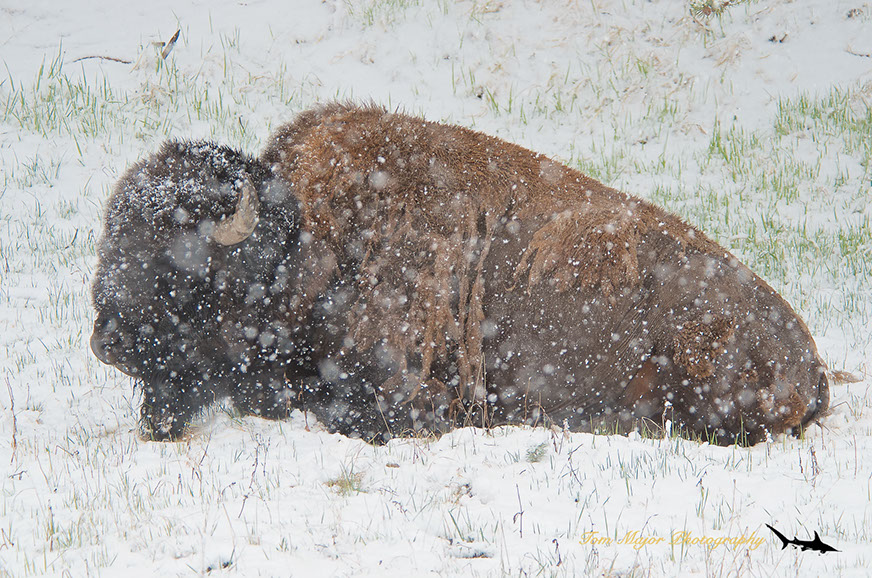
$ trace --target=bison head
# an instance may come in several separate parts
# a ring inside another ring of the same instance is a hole
[[[282,296],[289,281],[297,245],[297,206],[285,187],[270,177],[269,170],[253,159],[228,148],[205,142],[169,142],[154,156],[132,167],[121,179],[108,203],[92,294],[97,317],[90,345],[96,357],[138,380],[143,388],[142,422],[145,434],[157,440],[181,436],[191,417],[212,400],[230,395],[241,411],[279,417],[287,410],[282,398],[283,362],[294,348],[290,325],[281,321],[287,309]],[[262,210],[269,218],[257,217]]]

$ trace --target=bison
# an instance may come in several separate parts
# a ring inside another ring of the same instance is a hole
[[[377,441],[414,432],[441,433],[459,425],[555,424],[576,430],[620,432],[672,422],[685,433],[720,443],[754,443],[772,434],[798,432],[828,407],[828,384],[823,363],[806,325],[777,293],[724,248],[672,214],[519,146],[464,128],[429,122],[372,105],[330,104],[305,112],[275,133],[259,159],[207,142],[169,142],[158,154],[132,167],[117,185],[107,209],[93,289],[97,317],[90,346],[98,358],[141,381],[144,396],[141,413],[144,433],[154,439],[178,439],[196,414],[215,399],[229,396],[242,412],[280,419],[295,408],[313,412],[330,431]]]

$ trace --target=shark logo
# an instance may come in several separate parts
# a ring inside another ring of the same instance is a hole
[[[840,551],[823,542],[815,531],[813,540],[800,540],[795,537],[791,540],[770,525],[766,525],[782,542],[782,549],[786,548],[788,544],[798,547],[803,551],[810,550],[816,551],[820,553],[835,552]]]

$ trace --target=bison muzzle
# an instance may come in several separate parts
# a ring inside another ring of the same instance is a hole
[[[125,174],[109,200],[92,294],[97,315],[91,347],[99,359],[136,378],[143,390],[142,421],[145,434],[155,439],[177,439],[198,412],[215,399],[229,396],[242,412],[279,419],[295,408],[313,412],[329,430],[377,441],[414,432],[441,433],[459,425],[555,424],[577,430],[620,432],[672,423],[685,433],[720,443],[754,443],[772,434],[797,432],[828,407],[826,370],[806,325],[773,289],[714,241],[666,211],[513,144],[463,128],[438,124],[377,108],[335,104],[305,112],[277,131],[259,160],[208,142],[172,142]]]

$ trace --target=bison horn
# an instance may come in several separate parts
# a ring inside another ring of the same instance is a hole
[[[212,237],[216,242],[222,245],[233,245],[241,242],[250,236],[257,224],[259,204],[256,192],[250,181],[246,179],[235,211],[231,216],[224,219],[215,227]]]

